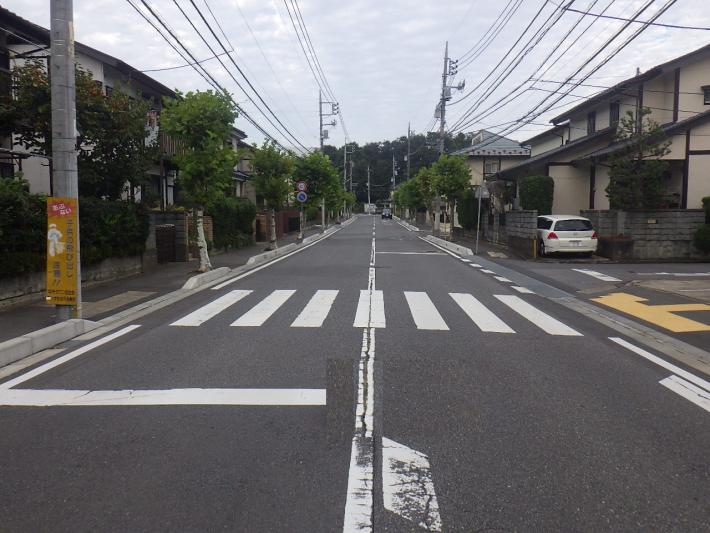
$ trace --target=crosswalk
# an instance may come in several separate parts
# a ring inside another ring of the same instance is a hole
[[[467,317],[476,330],[486,333],[513,334],[517,331],[500,317],[501,313],[520,317],[548,335],[575,337],[582,334],[519,296],[512,294],[492,295],[498,304],[494,309],[469,293],[450,292],[445,296],[456,304],[447,307],[450,321],[452,312],[458,306],[457,316]],[[396,294],[379,290],[361,290],[357,302],[352,325],[356,328],[387,328],[385,300],[389,301],[388,312],[398,311],[402,300],[395,300]],[[402,295],[413,326],[418,330],[431,331],[447,331],[451,329],[445,317],[426,291],[403,291]],[[316,290],[299,312],[293,312],[293,307],[282,313],[291,312],[296,316],[290,323],[290,328],[319,328],[323,327],[336,302],[344,297],[339,290]],[[236,328],[251,328],[263,326],[299,291],[276,289],[251,304],[249,309],[240,313],[230,325]],[[169,326],[188,327],[198,327],[221,314],[228,312],[229,308],[245,299],[254,299],[254,290],[232,290],[175,321]]]

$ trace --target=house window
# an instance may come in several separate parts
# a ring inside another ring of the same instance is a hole
[[[710,105],[710,86],[704,86],[702,87],[704,98],[704,104],[706,105]]]
[[[484,160],[484,175],[489,175],[497,173],[500,169],[499,168],[499,162],[496,160]]]
[[[614,126],[618,124],[619,120],[620,106],[619,102],[611,102],[610,105],[610,109],[609,113],[610,119],[609,125]]]
[[[587,133],[588,135],[594,133],[596,130],[596,112],[592,112],[587,115]]]

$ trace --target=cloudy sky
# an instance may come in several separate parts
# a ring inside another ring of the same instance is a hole
[[[458,73],[450,83],[467,82],[463,92],[454,91],[447,112],[447,125],[466,131],[486,128],[522,140],[545,128],[544,124],[568,102],[634,75],[637,67],[642,70],[710,43],[710,31],[650,27],[550,111],[530,119],[532,124],[515,123],[547,98],[546,107],[555,101],[558,84],[533,79],[560,81],[570,77],[614,34],[623,28],[624,22],[559,11],[560,0],[513,0],[509,2],[484,0],[298,0],[298,5],[325,77],[340,105],[350,139],[362,143],[406,135],[408,121],[418,133],[434,127],[434,110],[440,89],[444,44],[448,39],[451,58],[460,58]],[[232,57],[285,126],[306,147],[318,145],[318,88],[288,14],[293,0],[193,0],[228,49],[233,46]],[[174,67],[185,63],[125,0],[74,0],[76,39],[119,58],[141,70]],[[215,49],[221,50],[189,0],[150,0],[150,4],[200,61],[213,55],[175,5],[177,1]],[[708,0],[678,0],[658,19],[658,23],[709,27]],[[203,64],[256,121],[286,145],[294,143],[276,132],[259,110],[239,88],[215,58]],[[574,0],[571,8],[627,18],[649,0]],[[209,88],[206,82],[190,67],[149,73],[164,84],[184,91]],[[4,0],[1,5],[42,26],[49,27],[49,0]],[[615,50],[640,24],[632,24],[574,78],[583,76]],[[656,0],[639,16],[639,20],[650,20],[669,0]],[[256,142],[263,137],[241,117],[237,123]],[[345,134],[340,124],[330,132],[331,143],[341,145]],[[490,113],[488,107],[509,94],[516,99]],[[477,105],[470,124],[456,122],[473,105]],[[230,43],[226,41],[206,6],[210,7]],[[246,87],[233,65],[222,56],[236,78]],[[530,28],[516,47],[511,48],[529,24]],[[511,70],[508,76],[494,83],[496,77]],[[494,24],[507,19],[505,26]]]

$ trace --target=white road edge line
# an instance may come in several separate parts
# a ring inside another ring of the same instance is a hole
[[[211,288],[211,290],[218,290],[228,285],[244,278],[263,269],[271,266],[281,261],[305,250],[313,246],[322,242],[339,232],[343,228],[339,228],[314,242],[293,251],[285,255],[272,260],[267,263],[263,264],[217,285]]]
[[[81,347],[36,368],[4,383],[0,384],[0,391],[11,388],[40,375],[81,355],[97,347],[107,343],[140,327],[140,325],[129,325],[117,331]]]
[[[710,393],[675,375],[672,375],[667,378],[663,379],[659,383],[664,386],[702,408],[708,412],[710,412]]]
[[[600,272],[587,269],[572,268],[571,270],[588,275],[603,281],[614,282],[621,282],[622,280],[618,278],[604,274]]]
[[[617,337],[608,337],[611,341],[635,353],[681,377],[686,380],[710,392],[710,382],[707,381],[673,364],[668,362],[661,358],[641,348],[636,346],[621,338]]]
[[[426,531],[433,532],[440,532],[442,528],[439,508],[433,483],[431,469],[428,457],[422,453],[384,437],[382,437],[382,475],[384,508],[414,523]]]
[[[257,406],[326,406],[326,389],[207,389],[191,388],[189,389],[143,390],[44,390],[20,389],[0,390],[0,406],[30,406],[39,407],[62,406],[70,407],[77,406],[140,406],[163,405],[234,405]]]

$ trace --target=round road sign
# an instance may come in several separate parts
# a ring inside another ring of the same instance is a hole
[[[299,181],[297,182],[296,183],[296,187],[298,191],[302,191],[303,192],[307,191],[307,183],[304,181]]]
[[[302,203],[306,201],[308,197],[308,195],[304,192],[303,191],[299,191],[296,195],[296,200]]]

